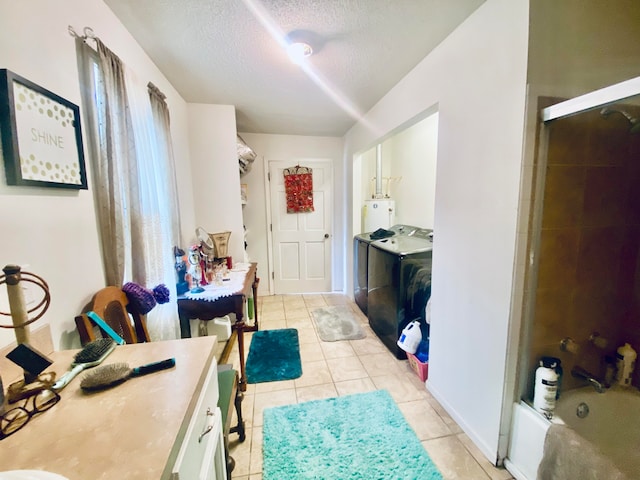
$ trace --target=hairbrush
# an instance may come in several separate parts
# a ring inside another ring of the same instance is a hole
[[[109,388],[120,384],[131,378],[174,367],[175,365],[175,357],[133,368],[125,363],[115,363],[102,366],[86,374],[83,378],[80,385],[83,390],[88,391],[94,391]]]
[[[116,348],[116,343],[110,338],[102,338],[88,343],[74,356],[74,360],[71,365],[71,369],[64,374],[57,382],[52,385],[52,390],[59,391],[69,384],[72,379],[86,368],[90,368],[98,365]]]

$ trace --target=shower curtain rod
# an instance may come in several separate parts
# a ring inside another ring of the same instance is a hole
[[[545,108],[541,111],[542,120],[546,122],[571,115],[580,111],[603,107],[608,104],[640,94],[640,77],[636,77],[625,81],[555,104]]]

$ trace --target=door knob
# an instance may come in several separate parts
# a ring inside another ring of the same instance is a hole
[[[328,239],[329,238],[329,234],[327,233],[325,233],[324,236],[325,239]]]

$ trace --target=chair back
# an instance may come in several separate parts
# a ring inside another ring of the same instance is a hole
[[[99,338],[107,336],[108,335],[87,316],[86,312],[93,311],[101,318],[120,336],[128,343],[136,343],[149,342],[150,339],[146,324],[146,317],[128,309],[129,302],[127,296],[118,286],[108,286],[98,291],[84,309],[82,314],[75,317],[75,321],[82,345]]]

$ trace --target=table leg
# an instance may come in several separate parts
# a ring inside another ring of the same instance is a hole
[[[254,330],[257,331],[259,330],[258,313],[258,308],[257,304],[258,300],[258,286],[260,279],[256,276],[254,281],[252,285],[253,297]]]
[[[191,336],[190,319],[179,310],[179,314],[180,332],[181,338],[191,338]]]
[[[245,327],[245,331],[258,331],[259,329],[258,315],[257,298],[258,285],[260,280],[258,277],[255,277],[252,284],[253,300],[252,305],[253,303],[253,319],[254,319],[252,327]]]
[[[246,391],[246,387],[245,366],[244,343],[244,322],[239,321],[234,324],[234,327],[237,331],[238,346],[240,366],[240,377],[238,387],[242,392]]]

